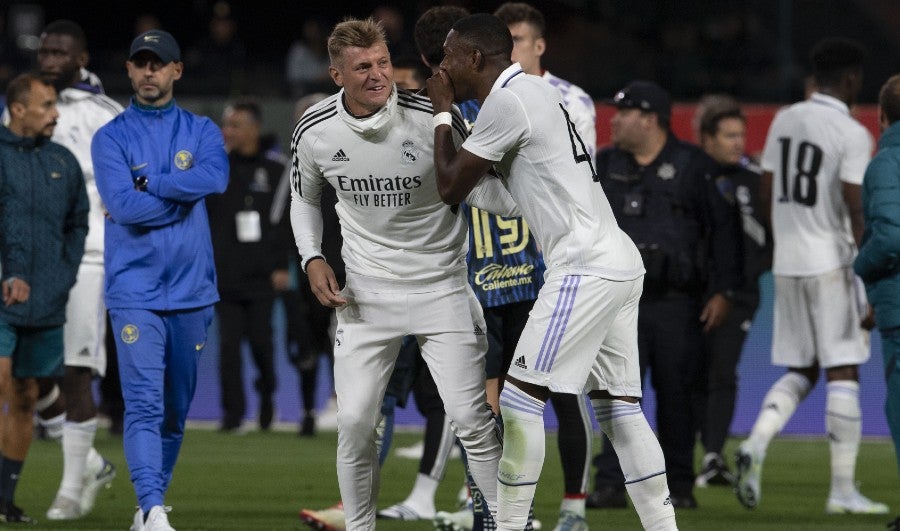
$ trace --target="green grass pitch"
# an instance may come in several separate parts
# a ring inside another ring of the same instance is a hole
[[[337,480],[334,468],[336,433],[324,431],[314,438],[300,439],[292,432],[252,433],[236,436],[200,429],[189,429],[166,501],[173,509],[169,519],[177,530],[276,530],[307,529],[297,518],[299,508],[324,508],[338,502]],[[891,516],[826,516],[823,511],[829,483],[829,447],[826,439],[777,439],[770,447],[763,477],[763,495],[760,507],[750,512],[741,507],[729,489],[714,487],[694,490],[700,506],[698,510],[677,512],[680,530],[879,530],[900,513],[900,484],[891,441],[864,440],[856,472],[863,494],[891,505]],[[118,475],[111,488],[100,493],[94,512],[79,521],[48,522],[44,513],[54,497],[61,474],[62,459],[58,442],[34,441],[19,484],[16,502],[40,522],[26,529],[128,529],[136,505],[119,439],[99,430],[95,447],[118,466]],[[545,531],[553,530],[563,487],[555,434],[547,436],[547,458],[536,496],[536,515],[543,522]],[[408,494],[417,470],[417,462],[391,456],[383,468],[379,508],[401,501]],[[636,515],[632,510],[587,510],[591,529],[608,531],[641,529]],[[464,477],[459,460],[453,460],[437,496],[438,509],[452,510]],[[378,522],[379,530],[426,530],[432,528],[430,522]],[[415,433],[396,433],[394,448],[412,444],[421,437]],[[727,452],[733,452],[737,441],[730,440]]]

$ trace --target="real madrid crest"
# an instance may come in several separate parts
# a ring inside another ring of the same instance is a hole
[[[184,150],[179,150],[175,155],[174,159],[174,163],[176,167],[182,170],[186,170],[192,167],[193,161],[193,156],[190,151]]]
[[[412,140],[405,140],[401,146],[401,163],[405,165],[410,165],[416,162],[421,157],[421,153]]]
[[[660,165],[657,171],[657,176],[664,180],[668,180],[674,178],[676,174],[676,170],[673,164],[667,162]]]

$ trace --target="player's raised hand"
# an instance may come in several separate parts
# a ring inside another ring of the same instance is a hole
[[[340,289],[333,270],[329,264],[323,260],[318,259],[308,262],[306,270],[309,280],[312,293],[316,296],[320,303],[326,307],[337,308],[347,303],[347,300],[340,295]]]
[[[442,70],[438,70],[435,74],[426,81],[426,87],[427,95],[432,103],[435,114],[442,112],[450,112],[455,94],[453,83],[446,72]]]

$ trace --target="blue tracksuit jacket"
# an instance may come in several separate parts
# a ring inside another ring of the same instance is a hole
[[[91,144],[97,187],[109,214],[105,226],[106,303],[109,308],[161,310],[179,310],[210,305],[218,300],[213,253],[204,196],[222,192],[227,188],[229,167],[220,130],[210,119],[195,115],[178,107],[173,100],[162,108],[145,107],[133,101],[127,109],[97,132]],[[149,181],[146,193],[134,190],[133,178],[146,175]]]

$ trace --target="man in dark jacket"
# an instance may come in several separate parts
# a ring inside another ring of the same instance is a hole
[[[678,140],[669,129],[671,107],[668,94],[655,83],[635,80],[608,102],[619,109],[612,119],[613,146],[598,153],[596,171],[620,227],[631,237],[641,252],[646,271],[638,321],[638,341],[642,374],[649,368],[657,399],[657,428],[666,463],[672,504],[679,509],[696,508],[693,488],[694,418],[688,402],[699,382],[698,368],[703,334],[723,324],[731,308],[730,300],[741,281],[741,237],[737,209],[719,190],[718,165],[697,146]],[[588,507],[625,507],[624,480],[610,443],[604,443],[604,451],[595,458],[597,470],[596,490],[587,499]]]
[[[75,282],[88,230],[89,205],[81,168],[74,155],[62,146],[50,141],[58,117],[56,90],[38,76],[23,74],[11,81],[6,94],[10,117],[9,127],[0,127],[0,256],[2,260],[2,288],[3,304],[0,308],[0,395],[8,407],[3,416],[2,461],[0,465],[0,522],[34,522],[13,504],[15,488],[32,438],[32,423],[38,392],[37,378],[57,378],[63,375],[63,327],[69,291]]]
[[[287,268],[287,258],[280,240],[289,241],[291,236],[270,221],[270,213],[278,182],[287,163],[266,152],[261,145],[262,110],[258,104],[249,100],[242,100],[227,106],[223,115],[223,136],[230,163],[229,185],[224,194],[209,196],[206,201],[212,237],[220,297],[215,309],[219,320],[221,401],[224,412],[221,431],[230,432],[240,428],[246,409],[242,371],[241,343],[245,336],[249,341],[253,359],[259,372],[255,385],[260,397],[259,425],[262,430],[269,429],[273,415],[272,397],[276,384],[274,368],[271,319],[276,283],[281,279],[280,289],[286,289],[285,273]]]
[[[771,268],[772,254],[772,240],[768,220],[763,215],[760,193],[760,169],[744,155],[746,122],[737,100],[728,96],[708,96],[699,119],[699,144],[720,166],[721,174],[728,178],[717,182],[728,186],[721,189],[724,194],[734,197],[740,210],[743,233],[743,284],[735,291],[730,312],[723,324],[705,335],[703,357],[701,364],[702,383],[695,396],[701,442],[705,452],[695,484],[700,487],[711,485],[732,485],[735,478],[728,468],[722,453],[733,417],[738,383],[737,369],[746,335],[749,330],[760,299],[758,281],[763,272]]]

